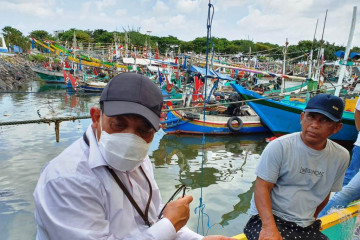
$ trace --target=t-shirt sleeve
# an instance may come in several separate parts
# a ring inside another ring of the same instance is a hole
[[[255,171],[255,174],[262,179],[268,182],[272,183],[276,183],[277,179],[278,179],[282,160],[282,146],[280,142],[276,140],[269,143],[264,150],[260,158],[260,161]]]
[[[338,169],[334,183],[331,189],[331,192],[337,192],[342,190],[342,187],[345,173],[348,166],[350,160],[350,156],[348,151],[344,150],[343,154],[341,154],[342,165],[338,168]]]
[[[360,96],[357,101],[355,109],[359,111],[360,111]]]

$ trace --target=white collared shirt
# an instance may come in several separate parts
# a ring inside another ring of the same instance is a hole
[[[58,240],[109,239],[122,239],[126,240],[141,239],[151,240],[190,239],[197,240],[203,237],[185,227],[176,233],[175,229],[170,221],[166,217],[158,221],[157,217],[162,207],[160,192],[154,178],[151,160],[147,156],[141,165],[151,183],[153,191],[149,212],[149,222],[154,223],[151,227],[147,226],[113,178],[107,168],[107,165],[100,152],[92,129],[90,125],[86,132],[90,144],[89,148],[82,138],[75,142],[45,166],[41,174],[34,192],[35,206],[35,216],[37,224],[37,240],[43,240],[54,239]],[[149,186],[141,170],[138,168],[130,172],[115,171],[138,205],[144,211],[149,195]]]

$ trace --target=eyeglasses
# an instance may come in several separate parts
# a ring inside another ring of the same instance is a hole
[[[186,187],[185,185],[181,185],[170,198],[164,206],[161,211],[159,215],[158,214],[158,219],[161,219],[163,214],[163,212],[169,202],[173,201],[176,196],[182,191],[183,191],[182,193],[182,197],[186,196],[185,195]]]

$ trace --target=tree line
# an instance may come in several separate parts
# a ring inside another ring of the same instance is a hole
[[[174,36],[160,37],[140,33],[140,29],[128,29],[128,31],[120,32],[116,31],[110,32],[104,29],[88,30],[83,30],[72,28],[55,36],[44,30],[33,30],[28,36],[24,36],[22,32],[17,29],[10,26],[5,26],[2,30],[5,40],[7,44],[20,46],[24,50],[30,50],[30,43],[29,36],[39,40],[51,40],[63,45],[66,41],[71,45],[75,33],[77,43],[89,44],[88,43],[101,45],[114,43],[114,35],[124,44],[125,40],[125,32],[130,41],[130,47],[144,47],[146,44],[154,50],[157,46],[161,55],[171,51],[177,52],[180,47],[181,52],[206,53],[206,37],[198,37],[191,41],[183,41]],[[257,56],[259,60],[275,60],[283,58],[283,50],[284,46],[267,42],[255,42],[248,40],[234,40],[230,41],[225,38],[219,38],[213,37],[212,40],[215,53],[221,55],[236,55],[248,57]],[[289,45],[287,51],[287,58],[299,58],[295,61],[303,61],[307,59],[304,55],[309,53],[311,49],[315,49],[324,48],[325,60],[332,61],[338,58],[333,54],[339,50],[345,50],[345,46],[341,46],[325,41],[319,41],[303,40],[294,45]],[[352,52],[360,52],[360,47],[353,47]]]

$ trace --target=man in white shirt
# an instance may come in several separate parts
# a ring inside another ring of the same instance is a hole
[[[167,240],[174,239],[202,239],[207,240],[216,239],[227,240],[231,238],[219,236],[210,236],[204,237],[188,229],[185,225],[189,217],[189,205],[192,200],[192,196],[185,196],[168,204],[161,215],[162,206],[160,192],[154,178],[152,165],[147,154],[152,139],[159,126],[161,109],[163,98],[160,90],[151,80],[144,76],[133,73],[122,73],[113,78],[103,91],[100,100],[100,109],[93,107],[90,111],[92,122],[85,134],[45,166],[41,174],[34,192],[35,206],[35,216],[37,223],[37,240],[54,239],[58,240],[103,239],[147,239]]]

